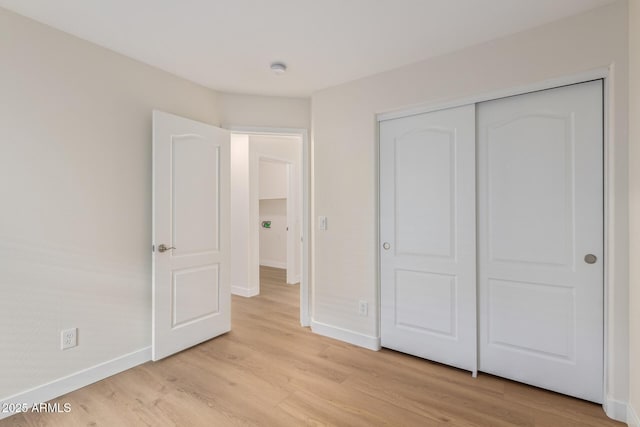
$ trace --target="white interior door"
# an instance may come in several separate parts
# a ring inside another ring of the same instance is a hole
[[[603,121],[602,81],[585,83],[482,103],[478,105],[479,260],[480,332],[480,370],[592,401],[603,402]]]
[[[467,106],[380,122],[380,184],[381,340],[382,346],[475,372],[477,361],[475,214],[475,105]]]
[[[157,360],[217,336],[230,330],[230,133],[215,127],[158,111],[153,112],[153,279],[153,310],[152,357]]]

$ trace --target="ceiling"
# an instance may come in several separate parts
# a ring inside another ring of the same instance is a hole
[[[203,85],[220,91],[283,96],[308,96],[315,91],[524,30],[607,4],[613,0],[55,0],[0,0],[1,6],[92,42]],[[268,69],[273,60],[285,62],[289,70],[283,75],[276,75]]]

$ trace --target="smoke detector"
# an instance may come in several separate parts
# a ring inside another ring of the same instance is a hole
[[[270,69],[277,75],[280,75],[285,73],[287,69],[287,65],[281,62],[275,62],[270,65]]]

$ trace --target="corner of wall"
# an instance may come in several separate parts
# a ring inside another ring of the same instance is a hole
[[[628,418],[629,409],[629,405],[625,402],[620,401],[606,396],[605,401],[602,406],[606,415],[610,418],[617,421],[623,422],[627,422]]]
[[[629,427],[640,427],[640,417],[638,416],[638,412],[636,411],[635,410],[631,404],[629,404],[627,410],[626,422]]]
[[[234,285],[232,286],[231,287],[231,293],[234,295],[245,297],[251,297],[256,296],[260,293],[258,288],[251,288],[247,285],[248,286],[240,286]]]
[[[354,331],[319,322],[312,320],[310,325],[312,332],[326,337],[331,338],[345,342],[374,351],[378,351],[381,349],[380,338],[378,337],[367,335]]]
[[[640,254],[640,185],[638,180],[640,176],[639,170],[640,160],[640,125],[635,119],[640,113],[640,2],[636,0],[630,0],[627,5],[628,9],[629,98],[629,158],[629,260],[637,259]],[[627,416],[627,422],[629,426],[640,427],[640,311],[640,268],[637,263],[630,262],[629,269],[629,366],[629,400]]]

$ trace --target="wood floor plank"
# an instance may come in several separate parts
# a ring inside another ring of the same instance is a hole
[[[66,414],[44,413],[20,414],[0,421],[0,427],[117,426],[363,426],[531,426],[536,427],[619,426],[623,424],[607,419],[601,406],[485,374],[472,378],[470,373],[389,350],[375,352],[314,334],[299,324],[299,286],[286,284],[284,270],[261,266],[261,295],[252,298],[232,297],[232,332],[158,362],[149,362],[54,400],[60,404],[71,403],[73,412]]]

